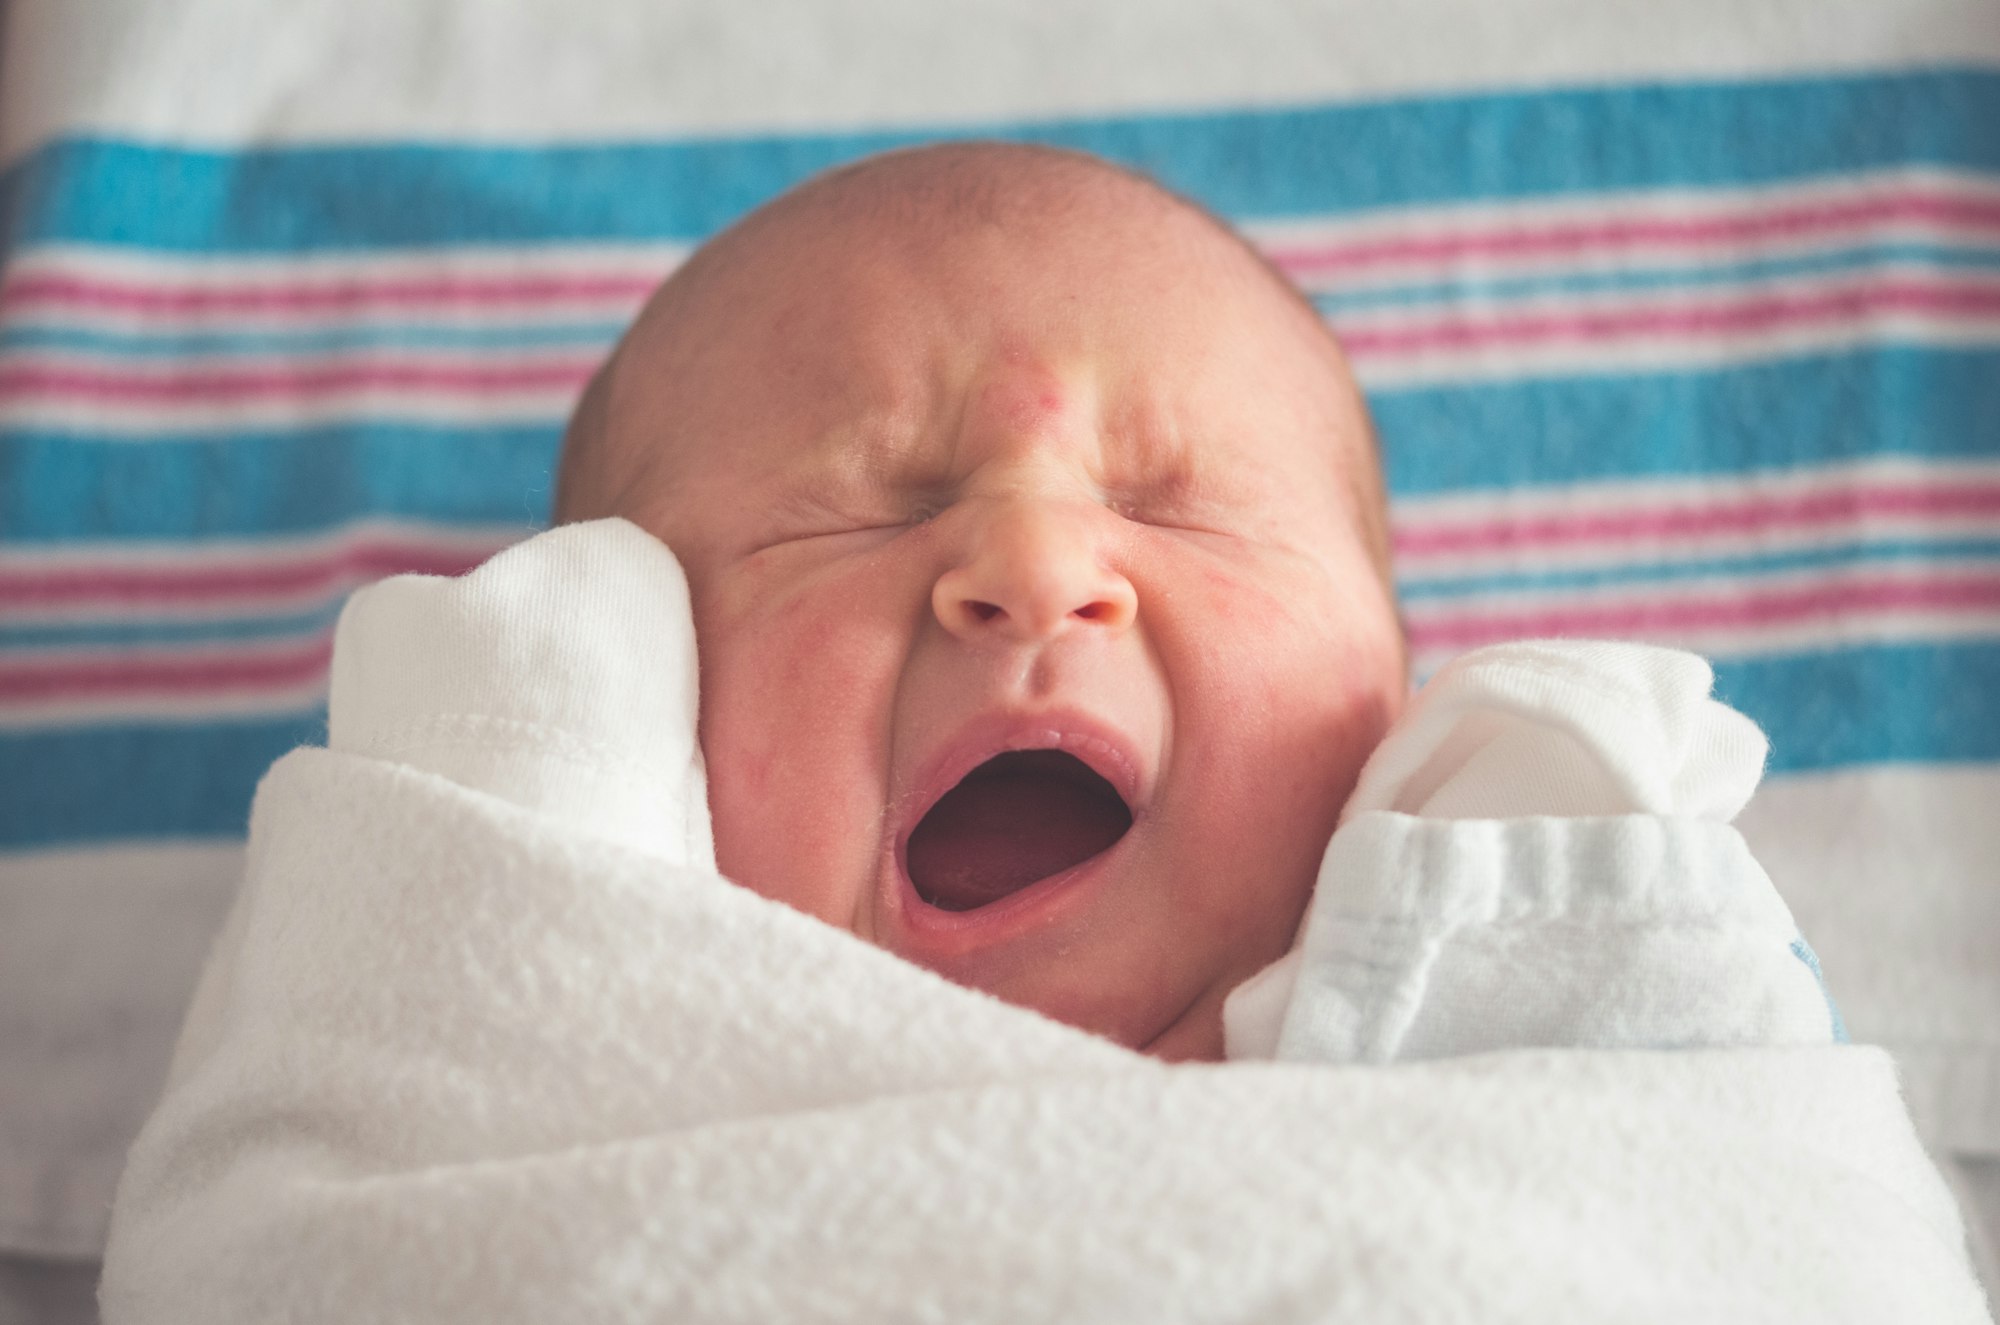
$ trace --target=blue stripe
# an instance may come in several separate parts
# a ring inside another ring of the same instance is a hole
[[[1398,594],[1404,601],[1422,601],[1539,590],[1587,588],[1624,584],[1645,585],[1704,578],[1735,578],[1807,570],[1985,559],[2000,563],[2000,537],[1925,540],[1850,541],[1812,549],[1662,562],[1652,561],[1555,569],[1431,577],[1419,574],[1399,575]],[[1672,556],[1672,550],[1650,545],[1643,550],[1650,556]],[[1730,586],[1748,591],[1755,585]],[[1579,501],[1578,510],[1589,509]]]
[[[1807,772],[1864,763],[2000,761],[2000,641],[1885,644],[1790,656],[1715,661],[1715,694],[1757,721],[1771,740],[1770,772]]]
[[[1712,476],[1828,465],[1881,456],[1990,459],[2000,454],[2000,351],[1883,345],[1843,353],[1803,356],[1709,371],[1638,373],[1376,389],[1369,395],[1395,495],[1412,496],[1630,478]]]
[[[1851,1042],[1844,1020],[1826,984],[1819,958],[1801,934],[1790,943],[1790,950],[1809,970],[1815,981],[1828,1011],[1831,1037],[1835,1043],[1844,1044]]]
[[[1483,278],[1474,273],[1449,281],[1390,285],[1313,295],[1314,306],[1337,323],[1340,315],[1374,308],[1503,301],[1537,296],[1718,288],[1787,278],[1853,274],[1895,263],[1931,268],[1941,274],[2000,272],[2000,245],[1989,249],[1949,249],[1927,244],[1886,244],[1827,251],[1801,256],[1743,262],[1686,264],[1586,272],[1560,271],[1505,278]]]
[[[1709,371],[1593,376],[1377,390],[1371,396],[1395,495],[1408,496],[1644,477],[1716,477],[1893,455],[1949,460],[2000,457],[2000,351],[1883,347]],[[446,523],[537,524],[545,522],[562,422],[554,419],[505,427],[366,420],[292,430],[130,438],[0,429],[0,527],[12,541],[247,537],[320,531],[361,516],[406,517]]]
[[[274,760],[297,745],[325,742],[324,711],[262,720],[222,722],[193,726],[120,726],[0,733],[0,783],[8,792],[0,801],[0,850],[149,838],[241,838],[246,830],[251,796],[257,781]],[[116,779],[115,790],[107,786],[107,774]]]
[[[297,333],[266,331],[205,333],[177,328],[164,333],[133,334],[67,326],[20,323],[0,327],[0,352],[67,352],[136,358],[211,356],[318,355],[380,349],[491,350],[570,348],[606,351],[626,326],[623,322],[554,323],[476,326],[361,322]]]
[[[182,725],[89,726],[40,732],[0,732],[0,833],[0,849],[158,837],[236,837],[243,833],[252,788],[269,763],[297,744],[324,741],[324,711],[262,721]],[[1718,694],[1756,719],[1772,737],[1772,772],[1791,773],[1878,762],[2000,761],[2000,643],[1874,646],[1805,656],[1741,660],[1716,664]],[[117,795],[104,794],[106,770],[116,770]]]
[[[808,175],[871,152],[945,136],[990,135],[1076,147],[1140,167],[1235,219],[1297,218],[1391,206],[1666,186],[1743,185],[1917,163],[1966,168],[2000,167],[2000,73],[1970,69],[1843,77],[1483,94],[1310,107],[1114,117],[1035,124],[1001,122],[946,131],[737,137],[674,143],[553,147],[329,146],[222,153],[90,140],[50,143],[0,179],[8,243],[85,242],[169,250],[254,252],[594,240],[698,239]]]
[[[58,433],[0,433],[0,528],[14,542],[113,539],[204,539],[323,532],[357,518],[406,518],[439,524],[540,526],[546,524],[562,420],[552,419],[536,424],[496,427],[359,422],[298,430],[176,440],[83,439]]]

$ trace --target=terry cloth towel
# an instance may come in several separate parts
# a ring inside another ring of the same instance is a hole
[[[1988,1321],[1951,1200],[1914,1136],[1886,1054],[1866,1046],[1657,1052],[1526,1050],[1389,1067],[1275,1063],[1168,1066],[950,983],[717,876],[700,829],[692,632],[679,567],[655,540],[619,521],[540,535],[460,581],[400,577],[356,595],[338,630],[330,748],[295,750],[272,767],[255,800],[246,884],[201,985],[163,1102],[136,1143],[114,1210],[102,1301],[110,1321],[1422,1321],[1438,1319]]]
[[[1383,1062],[1528,1047],[1673,1048],[1826,1044],[1846,1037],[1811,952],[1779,894],[1729,822],[1750,799],[1769,746],[1754,722],[1713,698],[1709,664],[1688,652],[1632,643],[1552,640],[1491,645],[1454,660],[1429,681],[1365,767],[1325,858],[1295,949],[1232,993],[1224,1011],[1230,1057]]]

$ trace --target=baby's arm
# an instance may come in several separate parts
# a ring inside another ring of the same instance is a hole
[[[1368,764],[1331,843],[1295,950],[1233,993],[1224,1011],[1230,1058],[1385,1062],[1531,1047],[1634,1049],[1824,1044],[1845,1038],[1811,955],[1778,894],[1730,822],[1759,780],[1767,744],[1753,722],[1708,696],[1713,673],[1697,656],[1623,642],[1540,642],[1499,645],[1460,658],[1433,678]]]

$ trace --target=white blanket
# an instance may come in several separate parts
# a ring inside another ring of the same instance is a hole
[[[102,1298],[110,1322],[1156,1320],[1987,1321],[1951,1200],[1917,1144],[1885,1053],[1864,1047],[1644,1052],[1526,1050],[1379,1068],[1247,1063],[1169,1067],[956,986],[717,877],[705,833],[685,592],[670,554],[626,525],[555,530],[460,581],[399,580],[359,596],[341,622],[329,749],[298,749],[272,768],[256,798],[246,886],[203,982],[164,1103],[136,1144],[115,1211]]]

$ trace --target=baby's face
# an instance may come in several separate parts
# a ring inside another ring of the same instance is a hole
[[[1288,947],[1343,800],[1398,707],[1405,685],[1393,602],[1370,556],[1352,490],[1366,427],[1354,386],[1299,310],[1224,238],[1164,203],[1145,219],[923,224],[896,215],[781,222],[665,327],[634,332],[609,395],[607,427],[615,445],[660,453],[617,504],[676,551],[690,576],[701,664],[701,732],[719,865],[730,878],[965,984],[1166,1058],[1220,1057],[1222,997]]]

